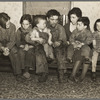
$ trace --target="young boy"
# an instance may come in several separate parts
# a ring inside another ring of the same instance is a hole
[[[52,44],[52,34],[50,32],[50,28],[49,30],[46,26],[46,17],[43,15],[36,15],[35,20],[34,22],[36,27],[34,27],[32,32],[30,32],[30,36],[31,40],[38,42],[42,44],[43,44],[45,52],[47,57],[50,58],[54,59],[53,51],[51,46]]]
[[[89,23],[90,25],[90,22],[88,18],[89,17],[82,17],[78,19],[77,23],[77,27],[73,32],[70,38],[70,46],[68,47],[67,58],[70,60],[68,61],[72,60],[72,59],[75,49],[81,49],[78,51],[80,51],[82,58],[84,58],[82,61],[83,64],[81,65],[83,66],[81,75],[80,76],[78,81],[81,82],[83,81],[87,72],[89,65],[91,62],[90,56],[90,52],[91,50],[90,45],[92,42],[92,34],[90,30]],[[71,74],[69,78],[70,80],[75,82],[77,81],[76,78],[76,74],[79,68],[81,63],[80,61],[76,61],[73,67],[72,73]]]
[[[89,17],[82,17],[78,19],[77,23],[77,27],[73,32],[71,36],[69,42],[70,40],[70,46],[68,48],[67,57],[68,61],[70,61],[71,63],[74,52],[75,49],[81,49],[81,57],[82,55],[85,59],[85,61],[83,61],[87,64],[90,63],[90,49],[89,44],[93,43],[92,42],[92,34],[90,30],[89,23],[90,25],[90,22],[88,18]]]

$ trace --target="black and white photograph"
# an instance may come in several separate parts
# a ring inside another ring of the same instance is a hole
[[[87,99],[85,98],[92,99],[94,98],[99,99],[100,97],[100,39],[100,1],[68,1],[63,1],[4,1],[0,1],[0,99],[70,99]]]

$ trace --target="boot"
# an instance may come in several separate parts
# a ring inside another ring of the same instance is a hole
[[[24,70],[23,74],[22,78],[23,76],[23,79],[27,80],[31,80],[31,76],[29,72],[29,67],[27,65]]]
[[[83,64],[82,74],[81,75],[79,79],[79,82],[82,82],[83,81],[85,77],[87,72],[90,65],[91,64]]]
[[[60,69],[62,70],[58,70],[58,79],[59,83],[63,83],[64,81],[64,70]]]
[[[75,77],[77,72],[78,72],[81,64],[81,61],[76,61],[73,68],[71,75],[71,77]]]
[[[93,82],[96,82],[96,72],[92,72],[92,74],[91,78]]]
[[[46,73],[41,73],[39,76],[38,81],[41,82],[46,82],[47,78],[48,78],[48,74]]]
[[[31,77],[29,72],[25,72],[23,75],[23,79],[27,80],[31,80]]]

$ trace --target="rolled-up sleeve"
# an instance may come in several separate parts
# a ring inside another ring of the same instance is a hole
[[[66,42],[67,39],[64,27],[62,26],[57,27],[60,29],[58,29],[59,31],[59,40],[64,41],[62,42]]]

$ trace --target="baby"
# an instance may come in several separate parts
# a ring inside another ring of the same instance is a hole
[[[32,41],[35,41],[41,44],[43,44],[45,52],[46,52],[46,56],[49,58],[54,59],[53,50],[51,46],[53,44],[52,39],[52,34],[50,32],[50,28],[49,30],[46,26],[46,17],[43,15],[37,15],[35,18],[35,27],[34,27],[32,32],[30,33],[30,37]]]

